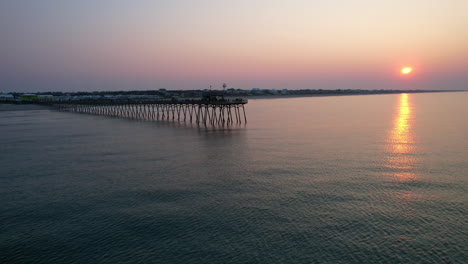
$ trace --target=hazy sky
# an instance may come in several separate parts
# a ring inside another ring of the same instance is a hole
[[[0,91],[52,91],[159,89],[205,89],[211,84],[218,87],[225,81],[231,87],[249,89],[254,87],[283,89],[468,89],[468,0],[290,0],[26,0],[1,0],[0,5]],[[412,66],[415,74],[403,77],[398,72],[402,66]]]

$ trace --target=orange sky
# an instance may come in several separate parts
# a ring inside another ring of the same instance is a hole
[[[465,13],[468,8],[468,1],[457,0],[437,1],[420,0],[406,1],[345,0],[319,1],[292,0],[288,1],[258,0],[219,1],[215,0],[112,1],[104,3],[89,0],[77,1],[44,0],[39,3],[19,0],[0,4],[1,21],[0,32],[5,43],[1,46],[0,89],[15,89],[36,85],[38,89],[59,89],[101,89],[133,89],[127,84],[135,84],[136,89],[198,89],[225,82],[237,88],[247,89],[257,86],[264,88],[314,89],[349,88],[376,89],[400,88],[431,89],[466,89],[468,66],[468,17]],[[399,70],[404,66],[415,68],[411,78],[400,79]]]

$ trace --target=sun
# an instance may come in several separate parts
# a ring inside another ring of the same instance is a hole
[[[412,67],[404,67],[401,69],[401,73],[405,75],[406,75],[410,74],[413,70]]]

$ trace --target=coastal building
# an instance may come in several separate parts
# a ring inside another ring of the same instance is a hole
[[[257,95],[262,94],[264,94],[262,90],[259,88],[252,88],[251,90],[251,94]]]
[[[13,100],[14,100],[14,96],[11,94],[0,94],[0,100],[6,101]]]
[[[279,94],[277,93],[279,92],[275,89],[270,89],[269,91],[268,89],[268,94],[275,95]]]
[[[41,94],[36,96],[40,99],[47,99],[51,100],[55,99],[54,95],[47,94],[43,95],[45,94]]]

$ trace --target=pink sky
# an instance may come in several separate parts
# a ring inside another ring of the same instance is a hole
[[[168,88],[173,89],[201,89],[227,82],[231,87],[247,89],[254,87],[266,88],[311,89],[468,89],[468,17],[465,13],[468,8],[468,2],[461,0],[433,1],[424,0],[402,1],[348,0],[316,1],[294,0],[289,1],[259,0],[219,1],[211,0],[115,1],[103,3],[89,0],[77,1],[44,0],[39,3],[19,0],[0,3],[2,45],[0,49],[0,91],[23,90],[119,90]],[[403,78],[398,73],[402,66],[412,66],[415,74]]]

